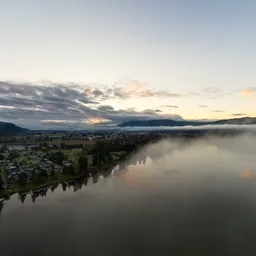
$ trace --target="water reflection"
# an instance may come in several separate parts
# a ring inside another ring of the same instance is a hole
[[[66,191],[67,185],[67,183],[63,182],[62,185],[62,190],[65,191]]]
[[[256,150],[256,143],[255,138],[250,138],[254,143],[254,147],[249,146],[251,151],[247,154],[234,150],[235,146],[245,147],[242,143],[248,139],[241,138],[236,146],[230,139],[222,142],[225,146],[222,151],[219,142],[212,139],[188,144],[173,142],[162,142],[144,149],[127,161],[110,170],[100,172],[75,182],[63,183],[30,195],[21,195],[18,201],[15,194],[8,201],[4,201],[0,225],[0,246],[2,255],[74,255],[220,255],[252,255],[256,252],[255,248],[256,222],[255,224],[256,204],[255,198],[256,188],[255,180],[256,166],[254,154]]]
[[[253,173],[250,169],[246,169],[242,171],[239,175],[242,179],[253,181],[256,181],[256,173]]]

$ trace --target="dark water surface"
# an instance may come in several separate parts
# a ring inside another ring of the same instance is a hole
[[[34,204],[29,194],[22,205],[17,195],[12,196],[10,200],[6,201],[0,217],[0,255],[6,256],[13,255],[35,255],[39,256],[64,255],[195,255],[256,255],[256,140],[247,136],[234,139],[212,139],[195,143],[184,147],[172,142],[165,141],[145,149],[129,161],[126,166],[117,167],[107,179],[101,175],[88,180],[88,184],[84,185],[80,188],[74,187],[67,188],[65,192],[60,184],[53,193],[49,189],[46,196],[37,198]]]

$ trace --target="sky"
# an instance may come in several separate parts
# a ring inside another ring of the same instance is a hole
[[[255,32],[256,16],[256,2],[244,0],[217,0],[213,1],[195,0],[73,0],[10,0],[6,1],[0,0],[0,28],[1,36],[0,59],[0,121],[9,121],[29,128],[85,126],[97,123],[113,125],[132,119],[167,118],[197,120],[208,119],[212,120],[248,116],[256,116],[256,36]]]

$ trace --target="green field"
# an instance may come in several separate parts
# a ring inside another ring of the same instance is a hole
[[[66,156],[68,160],[74,162],[74,163],[77,162],[79,155],[82,151],[82,149],[53,149],[48,152],[54,152],[52,153],[60,151]]]
[[[68,160],[74,162],[72,163],[77,163],[79,156],[82,151],[82,149],[53,149],[48,152],[56,152],[60,151],[66,156]],[[88,164],[91,165],[92,163],[92,155],[88,155]]]

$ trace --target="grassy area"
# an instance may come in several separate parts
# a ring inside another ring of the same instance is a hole
[[[47,145],[48,144],[52,145],[50,144],[60,145],[61,143],[65,143],[67,145],[73,145],[76,144],[74,145],[78,144],[77,145],[81,144],[86,145],[94,145],[96,142],[96,140],[76,140],[66,141],[58,140],[54,140],[52,141],[47,141]]]
[[[67,158],[68,160],[74,162],[72,163],[77,163],[78,159],[79,156],[82,151],[82,149],[53,149],[48,152],[55,152],[59,151],[63,152],[63,153]],[[93,157],[93,155],[91,154],[89,155],[88,156],[88,164],[91,165],[92,165]]]
[[[19,163],[26,162],[31,160],[31,157],[30,156],[26,156],[21,154],[18,158],[14,159]]]
[[[68,160],[74,162],[74,163],[77,162],[78,157],[79,155],[82,151],[82,149],[53,149],[48,152],[54,152],[52,153],[60,151],[66,156]]]

